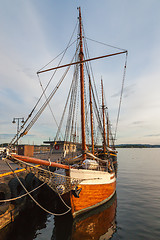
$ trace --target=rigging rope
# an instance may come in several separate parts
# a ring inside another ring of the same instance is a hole
[[[92,66],[90,61],[88,65],[86,63],[86,67],[88,75],[89,77],[89,75],[92,76],[94,87],[97,100],[98,106],[100,106],[98,95],[98,94],[95,81],[92,67]],[[84,28],[83,27],[84,41],[84,48],[85,52],[87,57],[88,56],[89,59],[90,57],[87,41],[86,40]],[[90,73],[91,70],[91,75]],[[89,70],[90,68],[90,72]]]
[[[64,79],[70,68],[70,65],[66,70],[65,72],[59,81],[56,86],[50,94],[46,101],[44,103],[36,114],[25,129],[20,135],[14,143],[15,144],[19,139],[20,138],[28,133],[28,132],[40,116],[50,101],[60,86]],[[71,61],[72,62],[74,58],[74,56]]]
[[[118,125],[120,112],[122,100],[122,97],[124,88],[124,84],[126,73],[127,62],[128,52],[126,52],[126,57],[125,62],[123,75],[122,84],[120,96],[119,104],[117,118],[115,130],[114,137],[114,142],[116,139],[116,137]]]
[[[8,146],[10,148],[12,144],[16,144],[16,143],[19,139],[20,137],[21,139],[21,135],[19,135],[26,124],[31,117],[36,108],[47,89],[50,83],[53,78],[54,74],[55,76],[56,71],[54,71],[54,72],[48,83],[43,91],[41,95],[31,112],[28,116],[27,118],[21,126],[20,128],[17,132],[17,133],[11,141]],[[56,57],[52,60],[46,65],[45,65],[42,69],[54,60],[59,56],[62,54],[63,54],[62,57],[59,62],[58,66],[59,66],[68,48],[72,46],[77,40],[77,38],[71,45],[70,43],[72,39],[74,34],[77,27],[77,22],[76,25],[70,39],[68,44],[65,50],[63,51]],[[16,142],[15,140],[16,138]],[[22,135],[23,137],[23,134]]]
[[[58,58],[59,56],[63,54],[64,55],[66,53],[67,49],[71,47],[77,40],[78,39],[74,40],[74,42],[70,44],[70,43],[72,39],[78,24],[78,20],[77,22],[74,29],[68,44],[67,45],[66,49],[65,49],[53,59],[48,63],[40,69],[39,70],[38,72],[45,68],[47,66],[52,62]]]
[[[39,71],[43,69],[47,66],[59,56],[63,53],[63,54],[57,66],[59,66],[61,63],[69,47],[73,45],[77,40],[77,38],[71,45],[70,43],[72,39],[74,34],[77,27],[77,22],[76,25],[70,39],[68,44],[65,50],[60,54],[56,57],[43,67],[39,70]],[[45,95],[46,89],[46,88],[44,89],[41,82],[39,75],[37,74],[38,76],[38,80],[39,78],[40,85],[42,89],[42,91],[47,101],[46,93]],[[48,104],[49,108],[54,119],[57,126],[58,128],[58,124],[56,120],[52,110],[49,103]],[[55,74],[57,70],[58,69],[56,69],[52,76],[50,80],[50,82],[52,78],[53,80],[53,77]],[[63,136],[62,137],[63,139]]]
[[[33,196],[28,191],[18,176],[15,172],[11,165],[6,161],[5,161],[6,163],[9,167],[19,182],[23,188],[29,196],[36,204],[37,205],[43,210],[49,214],[56,216],[62,216],[66,214],[71,211],[71,207],[69,207],[65,202],[65,206],[67,206],[68,210],[65,212],[60,214],[54,213],[44,208],[41,204],[37,202]],[[62,200],[63,200],[61,197],[59,198]],[[60,196],[58,192],[57,192],[59,196]],[[64,201],[63,202],[64,204]]]
[[[75,91],[74,95],[74,99],[72,100],[74,100],[73,104],[72,113],[72,119],[70,131],[70,141],[73,141],[74,139],[74,132],[73,134],[74,128],[74,123],[75,117],[76,103],[77,99],[78,85],[78,76],[77,78],[78,74],[78,69],[77,67],[76,72],[75,84],[74,93]]]
[[[67,98],[64,108],[62,116],[60,122],[59,126],[57,130],[56,136],[55,136],[54,140],[57,140],[59,135],[59,133],[61,130],[64,118],[67,108],[67,107],[71,93],[72,93],[72,89],[74,84],[74,77],[75,73],[74,73],[70,88]],[[76,49],[77,49],[76,52],[77,53],[79,48],[79,44],[77,44]],[[76,53],[75,56],[76,58]]]
[[[58,128],[58,124],[53,112],[53,111],[49,103],[48,102],[48,106],[52,115],[53,118]],[[42,89],[42,91],[44,95],[46,100],[47,100],[47,97],[45,92],[41,81],[39,75],[38,76],[39,82]],[[61,134],[62,138],[63,138],[62,132]]]
[[[99,110],[97,104],[94,93],[92,86],[91,84],[91,89],[93,98],[93,102],[95,106],[94,110],[98,123],[101,134],[103,137],[103,130],[102,123]]]
[[[85,64],[88,76],[88,79],[92,74],[92,78],[91,78],[93,81],[93,85],[91,84],[91,88],[93,97],[94,104],[95,106],[94,110],[95,112],[95,116],[96,116],[99,127],[99,129],[101,133],[102,136],[103,134],[102,121],[101,116],[99,111],[100,107],[100,103],[99,100],[96,86],[93,72],[92,66],[90,62],[87,64],[86,62]],[[85,52],[87,57],[88,55],[88,58],[90,58],[88,46],[86,39],[88,38],[85,37],[84,40],[85,40],[84,42],[84,46]],[[83,31],[84,37],[85,35],[84,28],[83,27]],[[94,84],[94,89],[93,91],[93,86]],[[96,99],[95,97],[96,94]],[[91,74],[90,73],[91,70]],[[94,93],[95,91],[95,95]]]
[[[88,37],[85,38],[89,40],[100,44],[103,45],[113,48],[120,50],[126,51],[126,49],[121,48],[111,45],[105,43],[95,40],[94,40],[90,38],[86,38]]]
[[[74,120],[75,106],[76,106],[75,101],[76,103],[77,87],[78,83],[77,85],[78,80],[77,77],[78,70],[78,66],[76,66],[75,71],[73,77],[73,82],[71,94],[70,101],[69,110],[67,122],[66,126],[65,135],[65,141],[69,141],[69,131],[71,135],[72,128],[72,125]]]
[[[70,96],[72,88],[73,83],[74,85],[74,80],[73,78],[71,85],[68,95],[65,106],[64,107],[63,113],[61,118],[59,126],[55,137],[54,140],[57,140],[59,135],[60,130],[61,132],[62,123],[63,125],[64,116],[66,112],[68,103]]]

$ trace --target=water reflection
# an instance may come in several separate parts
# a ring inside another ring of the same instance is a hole
[[[104,215],[100,221],[98,213],[95,213],[97,221],[91,219],[92,216],[84,216],[84,217],[92,220],[87,222],[84,218],[79,221],[74,222],[66,216],[63,218],[56,218],[47,214],[39,208],[34,206],[34,207],[28,210],[17,219],[15,223],[12,224],[12,231],[9,233],[9,225],[4,232],[0,231],[0,240],[34,240],[61,240],[78,239],[78,237],[84,240],[100,238],[98,239],[103,240],[108,238],[104,235],[108,232],[111,232],[110,236],[115,230],[115,219],[114,215],[116,212],[116,218],[118,225],[116,231],[111,238],[114,239],[142,239],[140,240],[160,239],[160,193],[159,188],[160,176],[159,172],[160,166],[159,155],[160,157],[160,149],[119,149],[119,168],[117,185],[118,199],[118,205],[116,211],[116,205],[113,200],[114,211],[110,205],[112,213],[105,213],[105,209],[108,211],[107,207],[104,209]],[[51,197],[51,192],[47,195],[44,189],[44,201],[46,204],[42,203],[43,206],[50,210],[49,204],[53,206],[54,201]],[[107,220],[110,215],[114,216],[111,220]],[[110,226],[105,221],[112,223]],[[83,229],[84,233],[79,230]],[[102,228],[100,230],[96,228]]]
[[[111,238],[116,229],[116,221],[115,223],[116,209],[117,203],[116,196],[114,196],[114,197],[111,201],[104,205],[89,213],[79,220],[80,221],[76,220],[73,225],[72,239],[78,240],[83,239],[95,239],[106,240]]]
[[[111,200],[107,203],[77,218],[73,221],[71,215],[67,215],[62,217],[55,217],[55,227],[53,230],[52,240],[60,240],[64,239],[69,240],[80,240],[84,239],[89,240],[89,239],[102,240],[106,240],[111,238],[113,234],[116,230],[116,220],[115,222],[116,213],[117,199],[115,194]]]
[[[40,240],[80,240],[84,239],[85,240],[93,239],[98,240],[105,240],[110,239],[116,230],[116,222],[115,220],[117,203],[116,193],[111,200],[107,203],[77,218],[73,221],[71,214],[69,214],[59,217],[54,217],[47,214],[36,206],[27,210],[20,214],[16,221],[0,233],[0,240],[16,239],[17,240],[21,239],[26,240],[33,240],[31,239]],[[53,207],[53,200],[52,205]]]

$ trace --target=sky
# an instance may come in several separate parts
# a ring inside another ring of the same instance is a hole
[[[86,35],[92,39],[128,50],[128,57],[125,82],[116,143],[121,144],[133,143],[140,144],[160,144],[160,57],[160,13],[159,15],[160,4],[160,0],[137,0],[133,1],[123,0],[66,0],[61,0],[57,1],[53,0],[17,0],[13,1],[9,0],[1,1],[0,16],[0,114],[0,143],[10,142],[16,131],[17,124],[12,123],[13,117],[26,118],[34,106],[42,92],[36,72],[47,63],[61,52],[66,46],[74,29],[78,14],[77,7],[81,6],[83,22]],[[31,143],[41,144],[43,141],[54,138],[54,124],[50,117],[49,112],[46,111],[37,123],[21,141],[21,143],[33,144]],[[118,105],[119,99],[117,96],[121,89],[122,74],[120,77],[112,64],[109,70],[109,75],[102,68],[105,92],[109,106],[111,119],[116,117],[114,113],[112,117],[112,105],[115,112],[118,111]],[[108,83],[104,78],[110,76],[110,82],[114,85],[110,88]],[[95,47],[92,56],[98,55],[98,47]],[[57,106],[52,108],[55,113],[58,112]],[[110,73],[112,69],[113,76],[118,78],[114,80]],[[63,93],[58,97],[63,99]],[[45,78],[42,84],[46,84]],[[113,121],[113,129],[115,122],[115,118]],[[58,108],[62,108],[59,103]]]

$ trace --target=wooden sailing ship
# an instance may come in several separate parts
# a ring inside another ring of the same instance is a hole
[[[89,210],[101,205],[111,199],[116,190],[116,151],[113,145],[110,147],[109,137],[110,133],[109,126],[109,118],[105,116],[105,107],[102,81],[101,80],[102,92],[102,117],[100,116],[99,109],[96,104],[91,77],[89,70],[86,66],[87,63],[97,59],[102,58],[119,55],[120,54],[127,54],[127,50],[119,51],[119,52],[98,57],[90,58],[86,59],[84,56],[84,51],[83,46],[84,40],[81,16],[81,10],[79,7],[79,29],[77,49],[79,52],[75,62],[44,70],[39,71],[38,74],[59,69],[60,68],[69,68],[73,65],[76,66],[74,75],[78,75],[77,70],[79,67],[80,85],[76,81],[70,85],[80,86],[80,102],[81,110],[80,114],[81,118],[81,142],[82,146],[81,151],[81,155],[72,159],[63,159],[63,164],[24,156],[17,155],[11,153],[9,156],[10,159],[24,166],[27,170],[32,172],[41,180],[47,183],[66,203],[71,209],[73,217],[74,217]],[[31,116],[32,112],[26,120],[19,131],[17,136],[12,140],[11,144],[15,144],[18,139],[26,134],[45,108],[61,84],[62,80],[60,80],[52,94],[46,100],[46,102],[35,115],[25,129],[23,129],[26,123]],[[84,67],[86,67],[89,81],[89,97],[90,107],[91,145],[87,144],[86,137],[86,93],[86,86],[84,74]],[[98,125],[102,135],[103,150],[99,151],[96,149],[94,139],[94,126],[95,120],[93,120],[93,107],[92,100],[96,108],[96,113]],[[72,132],[73,136],[74,128],[72,115],[76,120],[74,112],[70,111],[68,121],[67,130]],[[50,172],[44,168],[40,167],[36,167],[32,164],[38,164],[41,166],[53,166],[60,169],[63,169],[63,173],[58,171],[54,172]],[[72,88],[71,93],[72,91],[71,100],[76,99],[75,95],[76,90]],[[70,110],[75,110],[75,104],[73,100],[70,106]],[[106,118],[107,120],[107,140],[106,137]],[[43,90],[43,96],[45,91]],[[68,136],[66,132],[65,136]],[[56,145],[56,138],[55,143]]]

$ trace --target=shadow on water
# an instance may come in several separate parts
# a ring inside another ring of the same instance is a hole
[[[41,210],[36,206],[34,206],[34,209],[27,209],[20,213],[16,220],[0,232],[0,240],[11,240],[9,239],[16,240],[29,240],[34,239],[36,235],[36,231],[39,229],[45,228],[46,226],[47,215]]]
[[[0,240],[8,240],[12,239],[13,240],[31,240],[36,238],[39,230],[47,228],[46,227],[48,215],[48,214],[31,201],[29,197],[27,202],[27,206],[24,210],[20,212],[19,216],[17,216],[14,222],[10,224],[0,231]],[[40,194],[36,200],[45,208],[51,211],[54,209],[49,206],[54,206],[54,204],[50,204],[55,201],[55,195],[53,191],[47,186],[43,186]]]
[[[60,217],[58,216],[53,217],[42,210],[37,206],[33,205],[33,206],[24,210],[17,218],[15,222],[11,224],[2,231],[0,233],[0,240],[10,240],[8,239],[17,240],[30,240],[34,239],[39,240],[76,240],[85,239],[83,240],[95,239],[106,240],[111,238],[116,230],[116,223],[115,219],[116,215],[117,200],[116,193],[111,200],[105,204],[89,212],[78,217],[74,221],[70,213]],[[48,190],[49,198],[47,196],[45,190],[45,195],[42,194],[40,201],[42,205],[51,211],[56,211],[56,196]]]
[[[63,217],[55,217],[55,227],[53,228],[53,232],[51,240],[83,240],[81,239],[87,240],[91,239],[100,240],[106,240],[111,238],[116,230],[116,222],[115,220],[116,216],[117,198],[116,194],[115,194],[110,201],[103,205],[78,217],[73,221],[71,214],[64,215]]]

